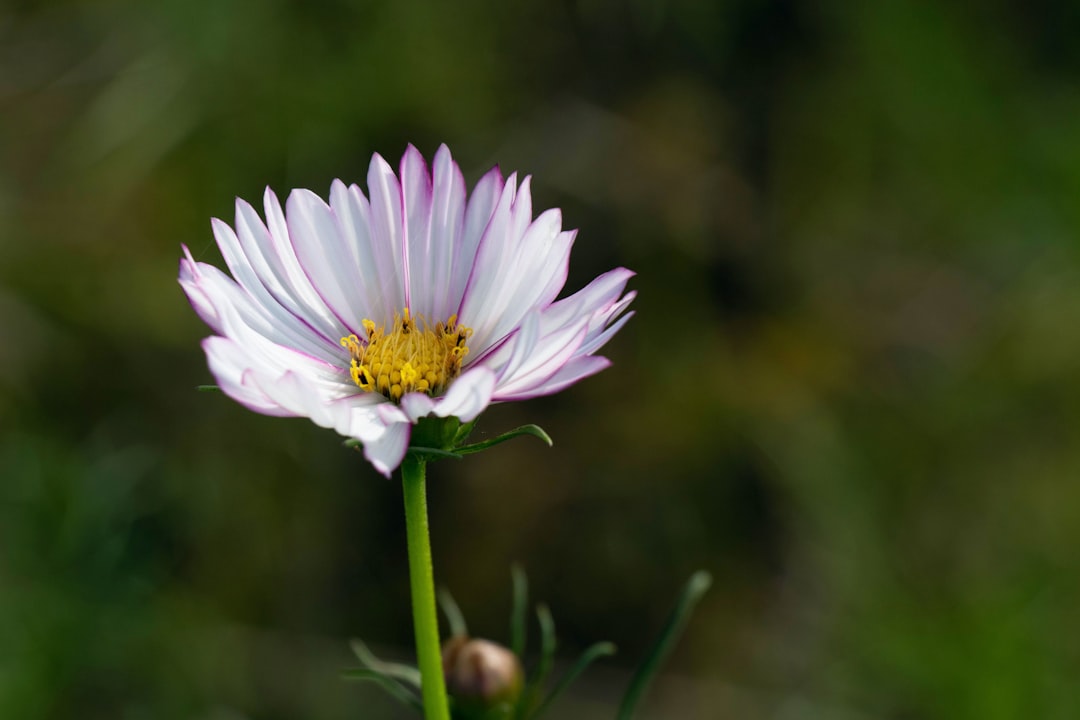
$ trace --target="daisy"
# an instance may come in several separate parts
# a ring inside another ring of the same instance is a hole
[[[609,366],[609,360],[595,354],[634,313],[623,313],[636,293],[623,293],[632,272],[624,268],[611,269],[571,296],[556,300],[565,283],[575,231],[563,231],[560,210],[551,208],[533,217],[529,176],[518,183],[516,173],[504,180],[497,167],[482,177],[469,196],[462,174],[445,145],[438,148],[431,170],[417,149],[409,145],[398,174],[377,154],[368,168],[368,196],[356,185],[333,182],[328,203],[309,190],[292,190],[283,207],[269,187],[264,194],[265,221],[249,203],[237,200],[235,228],[215,218],[211,227],[231,274],[194,259],[185,245],[178,279],[195,310],[215,334],[202,342],[211,372],[225,394],[260,414],[303,417],[363,443],[365,457],[386,477],[403,461],[414,425],[426,416],[473,421],[490,403],[525,399],[554,393]]]

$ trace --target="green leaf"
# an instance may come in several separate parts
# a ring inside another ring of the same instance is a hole
[[[513,590],[513,602],[511,616],[511,650],[518,658],[522,658],[525,651],[527,638],[526,615],[528,600],[528,585],[527,578],[521,567],[515,564],[511,567]]]
[[[451,629],[451,635],[455,637],[459,636],[464,637],[468,636],[466,623],[463,615],[458,605],[448,590],[440,587],[437,597],[440,606],[446,616]]]
[[[419,698],[395,679],[386,676],[374,670],[363,668],[344,670],[343,677],[348,680],[370,681],[378,684],[392,696],[396,699],[421,713],[423,712],[423,706]]]
[[[540,604],[537,608],[537,614],[541,632],[541,656],[534,680],[534,684],[538,687],[546,682],[553,666],[557,641],[555,631],[555,624],[551,613],[546,605]]]
[[[535,705],[536,699],[552,670],[557,642],[553,617],[546,605],[541,604],[537,606],[537,616],[541,631],[541,654],[535,673],[519,703],[517,717],[523,719],[531,716],[531,708]]]
[[[407,665],[383,661],[376,657],[361,640],[353,639],[350,644],[353,651],[365,668],[376,672],[382,675],[405,683],[419,689],[421,685],[421,675],[418,669]]]
[[[594,661],[602,657],[615,655],[617,646],[609,642],[599,642],[587,648],[575,664],[563,677],[556,686],[544,699],[530,718],[539,718],[554,702],[584,671]]]
[[[199,392],[215,392],[222,391],[220,387],[216,385],[198,385],[195,389]]]
[[[697,571],[689,580],[655,644],[635,673],[624,697],[617,715],[617,720],[630,720],[638,702],[650,684],[659,667],[666,658],[685,627],[690,615],[697,603],[708,589],[712,581],[711,577],[706,571]]]
[[[471,454],[482,451],[511,439],[524,435],[531,435],[540,439],[550,447],[554,444],[549,435],[541,428],[534,424],[529,424],[514,429],[489,440],[484,441],[455,448],[455,452],[462,455]]]

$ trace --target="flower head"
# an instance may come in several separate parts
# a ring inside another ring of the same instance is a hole
[[[408,447],[412,426],[427,415],[471,421],[491,403],[551,394],[607,367],[610,361],[595,354],[634,313],[623,313],[636,293],[622,293],[632,272],[621,267],[605,273],[571,296],[556,300],[565,283],[574,231],[562,231],[560,210],[550,209],[533,218],[529,176],[519,184],[515,173],[504,181],[497,167],[486,174],[468,196],[464,179],[445,145],[437,151],[431,171],[419,152],[409,145],[397,176],[382,156],[374,155],[368,173],[368,196],[356,185],[333,182],[328,203],[308,190],[292,190],[284,207],[268,188],[264,196],[265,222],[247,202],[237,200],[235,229],[214,218],[212,228],[232,277],[212,265],[195,261],[185,246],[178,279],[197,313],[216,333],[202,342],[210,369],[224,393],[258,413],[280,416],[302,416],[363,443],[366,458],[385,476],[399,465]]]

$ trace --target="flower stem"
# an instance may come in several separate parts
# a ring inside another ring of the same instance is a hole
[[[427,512],[425,477],[425,461],[408,454],[401,466],[404,495],[413,615],[419,669],[422,677],[422,699],[426,720],[449,720],[449,711],[442,666]]]

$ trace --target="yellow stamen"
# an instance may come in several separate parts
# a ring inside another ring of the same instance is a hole
[[[378,392],[397,403],[405,393],[423,392],[433,396],[441,395],[460,371],[462,362],[468,353],[467,340],[472,330],[458,324],[456,315],[451,316],[446,322],[429,325],[422,316],[413,317],[407,307],[401,315],[395,315],[389,330],[365,318],[361,323],[367,337],[365,342],[354,334],[341,338],[341,345],[348,350],[351,358],[350,376],[356,385],[366,392]]]

